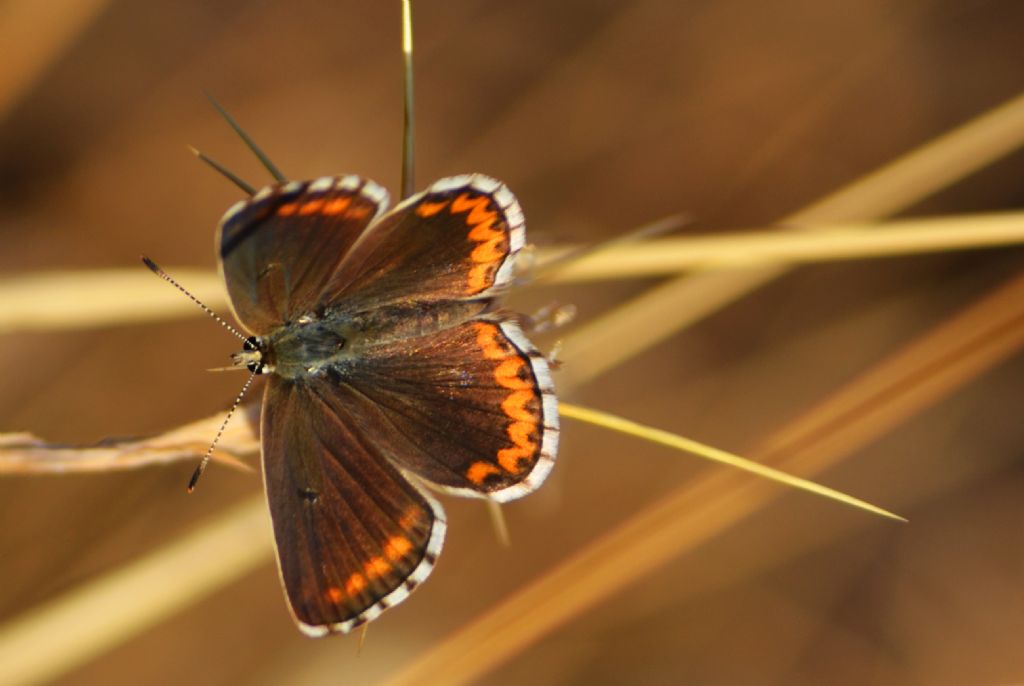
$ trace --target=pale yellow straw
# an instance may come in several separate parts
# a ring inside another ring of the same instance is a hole
[[[650,278],[696,271],[749,269],[766,265],[789,266],[806,263],[1000,247],[1024,243],[1024,212],[1008,212],[856,224],[824,225],[811,231],[773,229],[706,236],[688,236],[616,245],[610,250],[599,250],[554,270],[544,278],[544,283],[567,283],[630,278]],[[0,279],[0,333],[30,330],[56,330],[142,323],[201,314],[176,291],[169,289],[146,270],[134,266],[126,269],[41,272]],[[208,306],[223,313],[228,310],[226,292],[217,273],[182,267],[171,267],[166,270]],[[540,251],[541,263],[573,250],[563,247]]]

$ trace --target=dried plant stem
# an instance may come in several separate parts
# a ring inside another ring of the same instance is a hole
[[[543,274],[541,281],[562,283],[631,278],[649,278],[691,271],[741,270],[772,265],[776,268],[804,263],[998,247],[1024,243],[1024,212],[1014,212],[943,217],[876,223],[825,225],[808,230],[770,230],[620,243],[593,252]],[[185,299],[140,268],[117,270],[95,270],[76,272],[41,272],[0,280],[0,300],[6,304],[0,312],[0,333],[28,330],[55,330],[146,322],[196,314]],[[208,306],[223,313],[228,310],[227,297],[219,276],[213,272],[171,267],[168,271]],[[542,251],[539,266],[575,250],[569,246]]]
[[[573,419],[639,438],[648,442],[659,444],[750,473],[767,480],[810,493],[894,520],[906,522],[905,518],[861,500],[830,488],[786,473],[762,464],[666,431],[647,426],[607,413],[563,402],[559,404],[561,416]]]
[[[812,230],[743,232],[708,236],[688,236],[619,246],[613,251],[600,251],[571,262],[555,271],[545,282],[578,282],[677,275],[689,270],[723,270],[767,265],[793,265],[801,263],[884,257],[945,251],[998,247],[1024,243],[1024,211],[894,221],[885,223],[840,225],[816,227]]]
[[[196,459],[204,453],[225,415],[221,414],[194,422],[158,436],[105,442],[99,445],[86,447],[48,444],[32,435],[22,433],[0,434],[0,475],[16,475],[54,473],[94,472],[137,468],[187,459]],[[212,459],[242,469],[250,468],[240,457],[259,455],[259,445],[250,423],[239,419],[225,429]]]
[[[624,589],[675,557],[687,553],[768,504],[783,492],[763,480],[749,480],[731,471],[717,470],[684,485],[587,546],[425,652],[385,682],[391,686],[432,682],[455,685],[473,682],[558,627]],[[753,454],[787,472],[815,476],[893,428],[910,416],[944,397],[1024,346],[1024,280],[1021,276],[872,369],[782,429]]]
[[[5,304],[0,310],[0,333],[28,330],[56,330],[97,327],[118,324],[133,324],[198,314],[195,305],[140,265],[131,269],[109,270],[38,272],[23,276],[6,278],[0,281],[0,301]],[[170,268],[169,272],[198,298],[214,310],[227,311],[227,295],[221,279],[213,272],[182,268]]]

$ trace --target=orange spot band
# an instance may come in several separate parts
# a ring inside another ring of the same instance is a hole
[[[366,580],[360,573],[355,573],[350,576],[345,585],[345,590],[349,596],[355,596],[368,586]]]
[[[504,227],[496,226],[499,222],[499,214],[494,210],[488,209],[490,198],[484,195],[473,197],[468,193],[463,193],[452,201],[451,208],[453,213],[469,212],[465,222],[471,227],[467,239],[479,243],[470,254],[470,261],[475,264],[470,270],[467,280],[468,293],[473,294],[485,290],[493,283],[493,276],[496,265],[504,259],[508,251]]]
[[[391,565],[381,557],[372,557],[364,566],[364,570],[368,579],[373,579],[384,575],[391,569]]]
[[[521,471],[520,464],[522,460],[527,460],[532,459],[535,450],[524,447],[517,447],[499,450],[497,458],[499,463],[504,470],[510,473],[515,474]]]
[[[527,409],[527,405],[537,396],[533,389],[527,390],[523,389],[514,391],[506,397],[502,404],[502,409],[506,416],[514,420],[534,424],[538,423],[536,413]]]
[[[423,203],[418,206],[416,210],[416,214],[421,217],[427,218],[435,215],[445,208],[448,204],[448,201],[441,201],[434,203]]]
[[[466,477],[473,483],[479,485],[483,484],[487,477],[502,473],[495,465],[482,461],[472,463],[466,473]]]
[[[475,326],[477,331],[477,343],[487,359],[496,360],[501,360],[509,357],[509,353],[498,339],[499,331],[497,326],[492,324],[482,322],[478,322]]]
[[[515,357],[510,357],[505,360],[495,369],[494,376],[497,383],[503,387],[516,390],[523,389],[533,389],[533,384],[531,381],[523,379],[519,376],[520,370],[524,367],[524,363],[522,359]]]
[[[499,237],[480,244],[471,252],[471,260],[477,263],[485,263],[489,264],[502,260],[505,255],[505,250],[500,247],[502,242],[500,234]]]
[[[305,202],[299,209],[298,214],[301,216],[307,216],[315,214],[322,208],[326,201],[323,198]]]
[[[526,448],[535,449],[535,444],[533,440],[533,435],[536,429],[536,424],[532,422],[517,421],[509,425],[507,429],[507,433],[509,437],[516,446]]]
[[[335,215],[340,214],[346,210],[351,203],[351,198],[345,197],[338,198],[326,203],[322,209],[321,212],[326,215]]]
[[[421,518],[421,512],[420,508],[416,506],[413,506],[408,508],[399,520],[399,527],[403,529],[408,529]]]
[[[397,561],[404,557],[413,547],[411,542],[403,536],[395,536],[390,538],[383,548],[385,556],[392,561]]]

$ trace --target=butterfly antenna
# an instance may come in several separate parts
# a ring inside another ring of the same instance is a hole
[[[411,7],[411,0],[402,0],[402,46],[404,65],[404,103],[401,189],[402,199],[408,198],[413,194],[415,181],[414,176],[415,167],[414,140],[414,99],[413,76],[413,51]]]
[[[240,126],[236,120],[220,105],[212,95],[204,92],[206,96],[217,111],[240,137],[250,150],[254,153],[261,163],[274,178],[277,182],[284,183],[287,179]]]
[[[161,278],[175,287],[189,298],[205,312],[218,322],[234,335],[243,341],[247,340],[247,336],[242,333],[232,326],[203,303],[190,292],[182,286],[147,256],[143,255],[141,258],[144,264],[152,271]]]
[[[192,146],[188,145],[188,149],[198,158],[233,183],[251,197],[255,192],[255,188],[243,180],[238,176],[223,165]]]
[[[187,487],[187,492],[192,494],[199,479],[206,468],[210,460],[214,450],[222,435],[228,423],[241,402],[257,374],[257,371],[252,371],[249,376],[224,419],[219,429],[201,461],[193,473]]]

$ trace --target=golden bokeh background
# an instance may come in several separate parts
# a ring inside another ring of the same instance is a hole
[[[524,206],[530,238],[541,245],[602,241],[678,211],[693,217],[684,234],[763,228],[1020,94],[1024,5],[1006,0],[978,3],[867,0],[563,1],[421,0],[415,4],[418,183],[474,170],[505,180]],[[904,526],[814,497],[771,486],[775,498],[703,539],[680,546],[667,562],[531,641],[478,679],[486,684],[1006,684],[1024,681],[1024,425],[1024,358],[1012,347],[941,392],[936,391],[816,479],[909,517]],[[397,191],[401,144],[401,65],[398,2],[235,0],[214,3],[9,0],[0,11],[0,220],[0,279],[46,270],[137,268],[140,252],[165,265],[214,270],[213,227],[241,193],[187,153],[191,143],[258,185],[268,177],[209,105],[202,91],[215,95],[291,178],[358,172]],[[559,463],[541,492],[505,507],[513,546],[501,547],[481,503],[445,498],[450,532],[439,566],[421,590],[372,625],[360,655],[357,637],[306,640],[291,624],[271,561],[60,677],[67,684],[381,684],[472,621],[659,499],[724,468],[565,419]],[[566,398],[749,455],[771,435],[1008,281],[1024,269],[1024,251],[1008,248],[801,266],[585,383],[573,384]],[[63,331],[10,332],[0,335],[0,432],[29,431],[59,443],[91,444],[106,438],[157,433],[226,409],[242,377],[203,371],[224,364],[236,341],[198,313],[157,323]],[[192,461],[135,471],[87,475],[7,477],[0,481],[0,622],[31,615],[40,605],[169,545],[227,507],[259,493],[258,476],[212,466],[195,496],[184,495]],[[1024,154],[1013,152],[899,211],[906,218],[1015,210],[1024,200]],[[576,303],[580,317],[569,329],[540,339],[544,347],[662,282],[652,279],[530,288],[512,300],[525,313],[552,301]],[[560,382],[586,377],[567,346]],[[643,334],[639,321],[603,345],[613,348]],[[940,359],[911,381],[916,384],[959,358]],[[426,671],[421,682],[448,683],[445,671]]]

